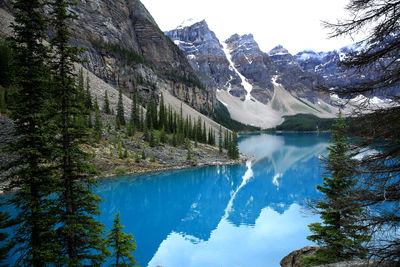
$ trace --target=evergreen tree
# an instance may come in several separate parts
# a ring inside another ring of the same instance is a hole
[[[175,133],[173,133],[172,140],[172,145],[175,147],[178,145],[177,138]]]
[[[314,256],[310,256],[304,257],[306,264],[315,265],[325,264],[365,257],[367,251],[362,245],[370,239],[367,227],[363,225],[359,221],[362,210],[359,204],[351,200],[351,191],[357,183],[357,179],[354,178],[354,162],[349,154],[349,149],[348,140],[345,135],[346,127],[340,112],[331,139],[332,146],[328,147],[329,154],[325,167],[327,175],[323,177],[323,184],[316,187],[323,194],[323,198],[315,202],[315,210],[320,216],[324,223],[313,223],[309,225],[310,231],[314,234],[306,238],[312,241],[323,247],[318,250]]]
[[[161,98],[159,108],[159,124],[160,129],[166,127],[166,122],[167,118],[166,115],[166,111],[164,101],[163,95],[161,95]]]
[[[108,93],[106,89],[104,97],[104,104],[103,109],[104,113],[109,114],[111,114],[110,106],[108,97]]]
[[[76,80],[74,76],[74,63],[79,61],[78,55],[81,51],[77,47],[71,46],[68,42],[71,35],[68,25],[76,17],[66,10],[70,8],[71,2],[66,0],[55,0],[52,4],[52,14],[55,31],[55,35],[51,42],[52,46],[56,49],[57,56],[53,61],[53,72],[55,88],[54,97],[60,105],[59,119],[57,119],[59,125],[61,137],[59,141],[59,165],[62,181],[61,193],[58,200],[59,216],[59,227],[57,231],[62,248],[60,255],[64,257],[63,263],[72,266],[80,265],[89,260],[95,265],[102,263],[108,252],[103,236],[103,225],[93,218],[98,215],[100,198],[92,192],[92,188],[97,181],[90,176],[92,167],[87,163],[88,155],[79,147],[87,141],[88,130],[79,122],[85,102],[78,102],[74,101],[81,92],[75,84]]]
[[[138,100],[138,94],[136,89],[133,95],[132,104],[133,111],[132,109],[131,114],[132,115],[133,115],[133,119],[134,125],[137,129],[141,129],[140,126],[140,118]],[[132,120],[132,116],[131,117]]]
[[[94,131],[95,142],[99,142],[102,137],[102,127],[103,129],[102,121],[99,109],[96,109],[95,114]]]
[[[150,131],[149,143],[150,147],[155,147],[156,143],[155,145],[155,139],[154,132],[155,131],[151,130]]]
[[[86,87],[85,104],[86,108],[90,111],[91,111],[95,108],[93,108],[93,104],[90,89],[90,82],[89,75],[87,72],[86,81]]]
[[[160,142],[162,143],[166,143],[167,139],[166,134],[164,128],[161,129],[160,138]]]
[[[126,123],[124,115],[124,109],[123,102],[122,91],[123,90],[119,89],[119,95],[117,107],[117,111],[116,120],[119,124],[119,125],[124,126]]]
[[[233,133],[231,149],[231,158],[234,159],[238,159],[239,157],[238,140],[238,136],[236,131],[233,132]]]
[[[185,159],[189,160],[192,160],[191,151],[191,144],[189,139],[187,137],[185,141],[185,146],[187,150],[187,158]]]
[[[135,121],[137,109],[136,108],[135,101],[133,100],[134,96],[132,96],[131,111],[129,122],[128,121],[127,134],[129,136],[133,136],[135,133]]]
[[[0,85],[0,114],[6,114],[7,108],[5,100],[5,91]]]
[[[220,124],[219,131],[218,144],[219,148],[219,152],[222,153],[223,149],[222,136],[222,128]]]
[[[135,156],[135,162],[138,163],[140,162],[140,158],[138,153],[136,153]]]
[[[146,155],[144,149],[142,149],[142,155],[141,156],[142,160],[146,160]]]
[[[224,149],[228,149],[229,139],[228,131],[225,131],[224,134],[224,138],[223,147]]]
[[[153,152],[153,154],[150,161],[154,163],[155,162],[156,162],[155,154]]]
[[[50,48],[45,46],[47,27],[43,11],[44,5],[42,1],[36,0],[16,0],[14,6],[15,24],[13,24],[13,33],[11,41],[16,61],[16,84],[15,101],[10,107],[11,112],[10,116],[14,121],[14,135],[19,137],[9,145],[9,150],[15,153],[16,159],[4,167],[11,171],[6,180],[9,189],[18,188],[10,201],[17,209],[16,221],[19,223],[12,239],[18,245],[20,253],[19,264],[27,266],[42,266],[60,261],[59,253],[60,249],[56,241],[54,228],[57,222],[52,208],[55,204],[54,199],[49,198],[50,194],[57,191],[57,182],[52,162],[54,158],[54,139],[56,133],[51,121],[53,110],[51,96],[49,70],[49,62]]]
[[[140,114],[140,124],[139,122],[140,126],[140,130],[143,131],[144,131],[145,126],[144,119],[144,114],[143,116],[144,111],[143,108],[139,108]]]
[[[207,130],[206,125],[204,120],[203,124],[202,133],[201,137],[202,135],[202,143],[207,143]]]
[[[115,216],[113,226],[109,231],[107,235],[108,240],[107,243],[113,250],[112,256],[115,258],[115,263],[112,265],[117,267],[121,266],[135,266],[136,262],[132,254],[136,249],[136,245],[132,234],[126,234],[121,230],[125,227],[120,224],[120,213],[118,212]]]
[[[15,78],[17,66],[16,65],[14,52],[11,47],[9,41],[4,39],[0,37],[0,85],[4,87],[5,88],[7,88],[13,85]]]

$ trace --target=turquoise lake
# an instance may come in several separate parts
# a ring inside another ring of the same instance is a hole
[[[134,255],[139,266],[187,267],[222,266],[259,266],[276,267],[285,255],[296,249],[312,243],[305,238],[309,233],[307,225],[319,219],[306,213],[304,207],[305,199],[319,197],[316,185],[321,183],[323,170],[319,158],[327,154],[329,134],[305,133],[286,133],[284,134],[270,134],[248,135],[240,137],[239,147],[241,152],[254,156],[253,160],[242,165],[206,167],[129,177],[117,177],[100,181],[96,191],[104,200],[101,206],[102,214],[100,219],[110,230],[115,212],[121,211],[121,222],[125,227],[125,232],[133,234],[137,243],[137,249]]]
[[[315,198],[320,195],[315,186],[321,183],[323,170],[319,157],[327,155],[329,134],[321,133],[286,133],[282,134],[262,134],[241,136],[239,140],[239,148],[241,152],[253,156],[253,160],[241,165],[203,167],[136,176],[130,176],[101,179],[95,191],[102,199],[100,221],[105,224],[107,232],[111,227],[115,213],[120,211],[121,224],[125,225],[124,231],[133,234],[137,244],[137,249],[134,255],[139,266],[188,267],[278,267],[281,259],[290,252],[312,243],[305,238],[310,234],[307,225],[320,220],[304,210],[304,201],[308,198]],[[9,263],[14,263],[16,255],[9,258]]]

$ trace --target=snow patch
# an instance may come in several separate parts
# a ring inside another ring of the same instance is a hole
[[[184,20],[177,28],[177,29],[181,29],[187,27],[189,27],[197,23],[204,21],[204,19],[200,18],[191,18]]]
[[[245,98],[248,102],[251,98],[251,94],[250,94],[253,88],[253,87],[246,79],[237,69],[234,64],[231,57],[231,54],[227,45],[224,41],[222,44],[223,46],[223,50],[230,65],[229,69],[230,68],[232,70],[240,77],[242,86],[243,86],[247,93]]]

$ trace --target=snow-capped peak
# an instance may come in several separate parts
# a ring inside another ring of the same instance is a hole
[[[200,18],[191,18],[184,20],[177,28],[179,29],[192,26],[193,25],[197,23],[205,21],[204,19]]]
[[[282,45],[279,45],[277,46],[270,51],[269,54],[271,56],[280,55],[284,55],[289,54],[288,50],[283,47]]]

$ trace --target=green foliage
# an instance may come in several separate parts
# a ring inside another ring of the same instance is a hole
[[[0,37],[0,85],[6,88],[10,87],[13,84],[16,73],[16,70],[17,66],[15,60],[16,55],[15,55],[14,51],[11,46],[10,42],[9,42],[4,39]]]
[[[106,89],[104,97],[104,102],[103,111],[107,114],[111,114],[110,106],[109,104],[108,93]]]
[[[185,84],[195,86],[201,89],[205,89],[205,88],[201,83],[199,79],[194,75],[181,75],[176,72],[168,72],[170,73],[166,73],[165,76],[177,82],[181,82]]]
[[[69,45],[69,39],[71,35],[68,24],[76,17],[67,11],[73,3],[65,0],[56,0],[50,4],[51,23],[54,27],[55,34],[50,42],[57,55],[52,61],[54,91],[52,97],[56,104],[57,109],[55,120],[59,130],[58,151],[58,169],[61,179],[60,194],[57,199],[59,215],[57,234],[59,241],[63,246],[59,254],[54,252],[58,256],[64,258],[57,263],[75,266],[80,265],[87,261],[94,265],[98,265],[103,262],[108,253],[103,236],[103,225],[94,219],[99,215],[98,206],[101,199],[93,193],[92,188],[97,181],[91,176],[95,173],[93,166],[88,163],[89,155],[80,148],[88,141],[88,130],[80,119],[90,115],[90,110],[88,106],[88,97],[82,88],[81,79],[76,87],[76,78],[74,74],[74,63],[79,62],[78,56],[82,49]]]
[[[146,150],[142,149],[141,159],[144,160],[146,160],[146,156],[145,151]]]
[[[95,141],[98,142],[101,140],[102,136],[102,127],[103,129],[102,121],[99,109],[96,109],[95,114],[94,128],[93,129]],[[97,104],[97,101],[96,102]]]
[[[192,160],[191,151],[191,144],[189,140],[189,139],[186,138],[185,142],[185,146],[187,150],[187,158],[185,159],[189,160]]]
[[[125,168],[126,167],[121,166],[117,166],[114,170],[114,173],[118,176],[122,176],[126,174],[127,172]]]
[[[85,107],[90,111],[94,110],[93,103],[90,90],[90,82],[89,75],[87,72],[86,81],[86,86],[85,103]]]
[[[140,158],[138,153],[136,153],[135,156],[135,161],[136,163],[140,163]]]
[[[360,203],[355,202],[352,198],[352,191],[357,183],[354,167],[355,163],[349,154],[348,138],[345,135],[347,129],[340,112],[331,138],[332,145],[328,147],[329,155],[325,165],[327,175],[323,177],[323,184],[316,187],[323,194],[323,198],[315,202],[315,207],[316,211],[320,216],[324,223],[313,223],[309,225],[310,231],[314,234],[306,238],[324,247],[319,250],[315,256],[308,256],[303,259],[306,264],[318,265],[350,260],[357,258],[364,258],[366,254],[366,250],[363,246],[370,238],[368,228],[360,222],[360,218],[362,210]]]
[[[119,96],[118,100],[117,109],[116,121],[118,125],[124,126],[126,123],[124,115],[124,110],[122,94],[122,90],[120,88],[119,91]]]
[[[280,125],[275,128],[275,130],[282,131],[327,131],[332,130],[334,125],[335,121],[334,119],[320,118],[314,115],[308,114],[298,114],[293,116],[284,116],[284,122]]]
[[[5,91],[0,85],[0,114],[6,114],[7,112],[7,106],[5,100]]]
[[[14,52],[15,68],[19,70],[15,74],[16,90],[14,94],[16,99],[10,107],[10,117],[14,120],[15,134],[20,137],[9,145],[9,150],[15,153],[16,159],[6,166],[11,172],[2,182],[9,182],[8,188],[19,188],[10,201],[17,209],[16,219],[19,223],[11,240],[18,245],[21,252],[19,260],[21,265],[30,266],[42,266],[60,261],[60,247],[57,243],[54,228],[57,223],[57,216],[52,209],[56,204],[54,199],[49,198],[50,194],[58,191],[58,181],[55,177],[55,171],[51,164],[55,156],[54,139],[57,133],[50,119],[54,111],[51,100],[50,73],[48,62],[51,53],[50,48],[43,45],[46,37],[43,33],[47,31],[46,20],[42,11],[43,3],[37,0],[27,1],[18,0],[14,2],[14,9],[15,23],[13,27],[14,33],[10,39],[12,48]]]
[[[152,129],[150,132],[149,142],[149,146],[151,147],[155,147],[156,146],[156,142],[154,132]]]
[[[151,157],[150,161],[154,163],[155,162],[156,162],[155,154],[153,153],[152,157]]]
[[[136,249],[136,245],[132,234],[126,234],[121,230],[125,227],[120,224],[120,213],[118,212],[115,216],[113,226],[109,231],[107,235],[108,241],[107,239],[107,244],[111,247],[113,251],[112,256],[114,257],[115,261],[113,265],[117,267],[121,266],[135,266],[136,262],[132,254]]]
[[[118,57],[124,62],[128,65],[132,66],[136,66],[138,64],[144,64],[145,62],[144,58],[134,51],[123,48],[117,44],[105,43],[104,42],[92,41],[92,45],[97,48],[103,50],[108,53]]]
[[[218,142],[219,152],[222,153],[223,149],[222,134],[222,128],[220,125],[219,130]]]
[[[239,122],[232,119],[228,110],[222,103],[218,101],[216,106],[212,115],[211,115],[214,120],[215,121],[227,128],[232,130],[241,131],[258,131],[261,129],[260,128],[248,125],[245,125]]]
[[[233,134],[232,142],[231,147],[231,158],[234,159],[238,159],[239,157],[238,140],[238,136],[237,132],[234,131]]]

